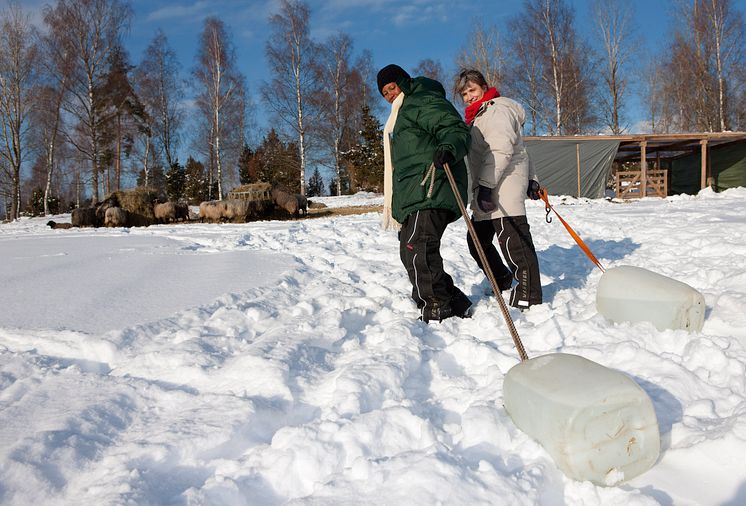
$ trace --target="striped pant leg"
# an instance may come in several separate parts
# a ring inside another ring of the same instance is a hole
[[[505,259],[517,282],[511,294],[510,304],[515,307],[523,308],[533,305],[542,303],[542,292],[538,261],[530,232],[530,228],[526,216],[496,218],[493,222],[498,239],[498,243]]]
[[[472,223],[479,243],[480,244],[500,290],[508,290],[512,287],[513,274],[504,264],[493,242],[496,231],[493,222],[489,220],[476,221],[472,219]],[[482,271],[485,271],[471,235],[467,233],[467,244],[472,257]]]
[[[440,253],[441,239],[446,227],[452,220],[451,211],[435,209],[425,209],[411,214],[404,220],[400,233],[400,258],[408,274],[412,287],[412,298],[420,309],[429,309],[434,306],[439,307],[448,306],[455,290],[452,278],[444,270],[442,257]]]

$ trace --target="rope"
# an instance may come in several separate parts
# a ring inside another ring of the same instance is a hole
[[[430,180],[430,183],[426,197],[431,199],[434,187],[436,170],[435,165],[431,163],[423,179],[420,184],[420,186],[424,186],[429,176]]]
[[[528,359],[527,355],[509,312],[508,308],[501,294],[496,280],[487,260],[486,255],[479,241],[473,224],[469,218],[462,199],[458,191],[455,180],[448,164],[447,163],[442,166],[447,176],[455,197],[465,221],[467,225],[468,231],[475,245],[485,272],[498,301],[501,311],[521,360],[524,361]]]
[[[605,272],[605,268],[603,266],[580,237],[564,219],[557,212],[549,202],[547,190],[544,188],[539,189],[539,196],[544,202],[547,215],[546,219],[548,223],[552,221],[549,215],[550,211],[553,211],[558,218],[581,249],[596,266],[603,272]]]

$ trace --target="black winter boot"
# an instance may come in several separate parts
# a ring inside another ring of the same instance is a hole
[[[421,309],[422,313],[420,319],[426,323],[432,321],[436,321],[440,322],[455,315],[450,305],[442,305],[438,303],[430,303]]]
[[[470,299],[462,292],[458,289],[454,287],[455,290],[457,291],[453,297],[450,302],[453,314],[461,318],[471,318],[472,314],[472,303]]]

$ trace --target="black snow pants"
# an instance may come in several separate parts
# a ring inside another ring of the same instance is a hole
[[[526,216],[497,218],[492,220],[475,221],[472,218],[477,237],[484,251],[500,290],[506,290],[511,288],[513,279],[517,280],[517,285],[513,288],[510,298],[510,305],[519,308],[526,308],[533,305],[542,303],[542,290],[540,280],[538,261]],[[467,235],[467,241],[470,253],[482,270],[484,269],[470,235]],[[497,234],[498,243],[508,266],[504,265],[493,243],[494,234]]]
[[[441,239],[447,226],[454,218],[452,211],[441,209],[425,209],[410,214],[404,221],[399,235],[400,243],[400,258],[408,274],[412,287],[412,297],[421,312],[423,321],[446,319],[451,316],[468,316],[467,312],[472,303],[460,289],[454,286],[451,276],[444,271],[443,260],[440,253]]]

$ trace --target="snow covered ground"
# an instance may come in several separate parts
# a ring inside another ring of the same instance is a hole
[[[603,488],[565,478],[542,447],[516,428],[502,406],[502,376],[519,361],[497,303],[467,251],[463,220],[449,227],[443,240],[446,265],[457,283],[476,302],[474,318],[427,325],[418,321],[394,233],[379,230],[380,213],[291,221],[239,224],[177,224],[135,229],[48,229],[45,217],[0,226],[0,504],[221,504],[283,504],[746,505],[746,188],[712,192],[629,203],[553,198],[556,207],[606,266],[636,265],[682,281],[702,292],[708,308],[702,332],[657,331],[650,323],[610,324],[595,312],[595,292],[601,272],[583,255],[556,219],[547,225],[542,204],[529,201],[528,214],[541,265],[545,302],[525,313],[511,312],[529,356],[559,351],[578,354],[632,376],[652,398],[662,434],[661,458],[650,471],[618,487]],[[365,194],[352,197],[318,199],[330,205],[381,204],[380,196]]]

